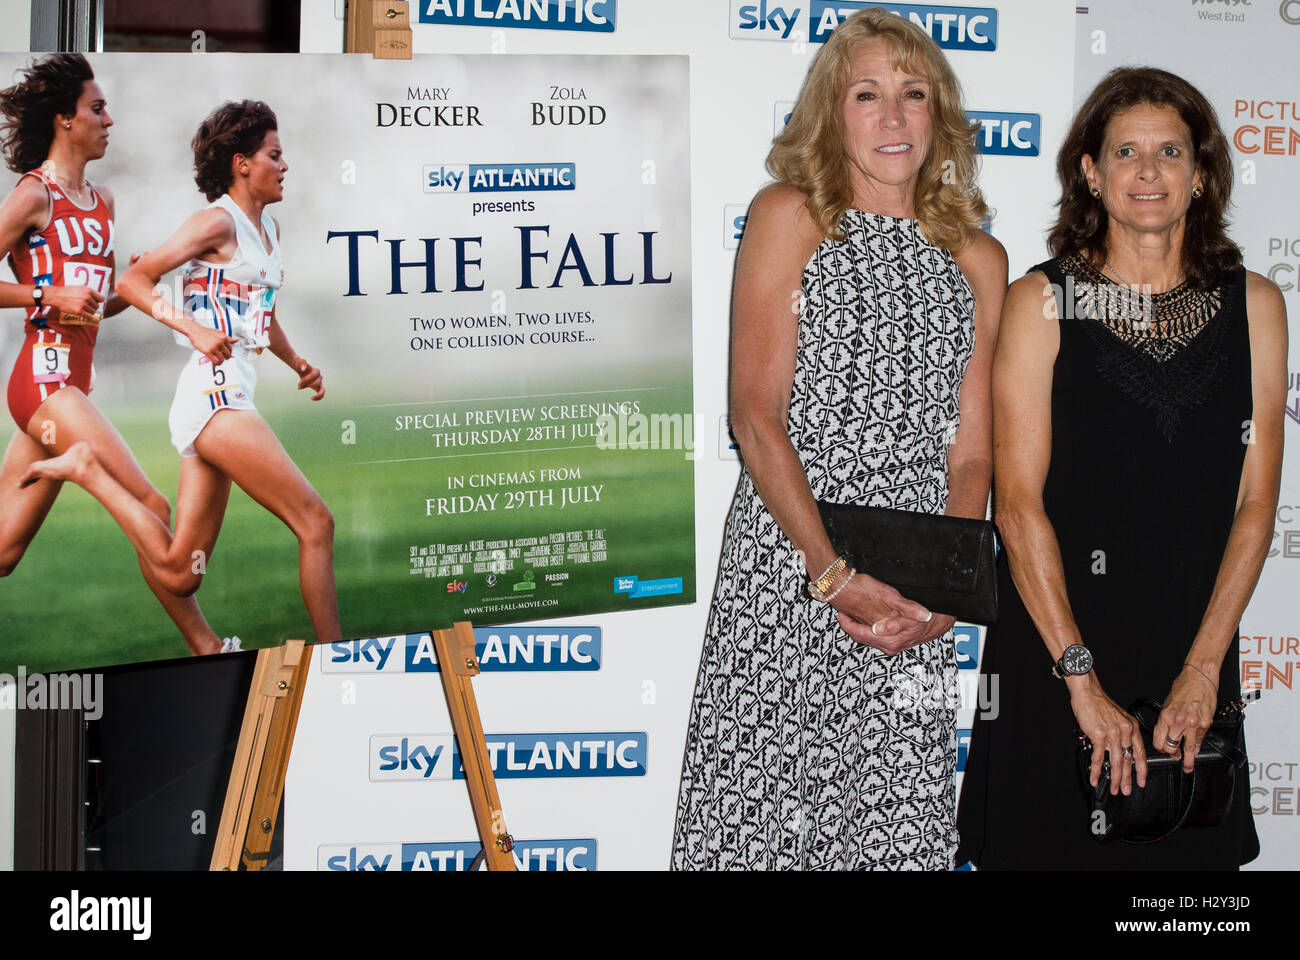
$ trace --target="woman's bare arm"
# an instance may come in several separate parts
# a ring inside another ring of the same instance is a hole
[[[167,240],[144,255],[124,273],[117,284],[118,294],[129,303],[190,339],[191,343],[213,363],[218,365],[230,356],[236,340],[217,331],[202,326],[186,315],[181,305],[171,303],[154,291],[161,278],[192,259],[229,258],[229,248],[235,237],[234,223],[229,213],[218,208],[205,208],[192,216]]]
[[[1034,272],[1012,284],[1005,300],[993,370],[995,513],[1014,584],[1048,651],[1042,667],[1045,674],[1070,644],[1084,642],[1070,607],[1059,543],[1044,506],[1043,489],[1050,463],[1052,442],[1051,399],[1054,366],[1061,340],[1054,293],[1043,272]],[[1094,742],[1091,778],[1094,786],[1108,751],[1113,760],[1131,747],[1139,785],[1145,785],[1146,761],[1136,722],[1106,695],[1095,671],[1062,680],[1062,696],[1068,696],[1079,726]],[[1112,792],[1131,793],[1133,766],[1116,762],[1121,775],[1111,781]]]

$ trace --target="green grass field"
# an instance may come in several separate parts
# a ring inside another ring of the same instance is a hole
[[[539,569],[534,596],[558,599],[555,606],[478,619],[487,624],[691,602],[694,598],[693,463],[679,450],[622,450],[574,449],[509,456],[485,456],[379,464],[362,462],[425,455],[416,437],[395,435],[391,408],[359,408],[328,413],[295,397],[296,403],[263,406],[263,414],[336,517],[335,566],[343,635],[353,637],[421,630],[446,625],[486,595],[500,596],[504,588],[488,589],[482,575],[461,575],[470,584],[463,595],[448,595],[445,578],[411,575],[411,546],[512,538],[599,527],[606,530],[608,562],[547,568],[571,573],[563,586],[545,585]],[[0,672],[12,673],[17,665],[43,672],[185,656],[188,649],[140,577],[132,547],[105,510],[82,490],[67,484],[16,573],[0,581]],[[198,600],[217,635],[239,634],[247,648],[276,644],[290,637],[314,639],[297,584],[297,544],[290,530],[236,488]],[[601,503],[577,508],[500,509],[456,516],[425,517],[425,498],[485,492],[469,489],[448,490],[447,475],[561,467],[580,468],[582,480],[530,487],[605,484]],[[156,403],[145,408],[114,407],[109,413],[153,482],[174,502],[179,467]],[[614,575],[647,578],[683,577],[681,595],[632,600],[612,593]],[[654,396],[662,409],[691,410],[689,386]],[[345,416],[355,421],[357,443],[345,446],[339,424]],[[521,565],[501,581],[522,580]]]

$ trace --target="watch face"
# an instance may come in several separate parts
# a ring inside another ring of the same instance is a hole
[[[1065,649],[1062,659],[1063,670],[1068,674],[1075,675],[1085,674],[1090,671],[1093,665],[1093,656],[1086,646],[1078,644],[1072,644]]]

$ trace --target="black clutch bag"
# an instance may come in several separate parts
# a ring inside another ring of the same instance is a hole
[[[965,622],[992,623],[997,617],[997,580],[994,567],[995,549],[994,525],[987,521],[884,508],[817,501],[817,505],[832,546],[860,573],[865,573],[894,587],[906,598]]]
[[[1151,739],[1162,705],[1146,697],[1131,705],[1128,712],[1138,721],[1145,746],[1148,769],[1146,787],[1138,788],[1135,777],[1131,795],[1110,794],[1111,765],[1109,757],[1104,761],[1095,789],[1089,782],[1093,747],[1088,737],[1076,729],[1078,772],[1090,807],[1088,828],[1092,836],[1101,843],[1121,840],[1132,843],[1152,843],[1163,839],[1181,828],[1216,826],[1226,817],[1246,761],[1242,726],[1244,703],[1240,698],[1219,710],[1204,738],[1190,774],[1183,772],[1183,755],[1172,756],[1157,751]]]

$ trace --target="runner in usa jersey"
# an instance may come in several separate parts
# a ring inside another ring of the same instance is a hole
[[[101,466],[90,447],[76,444],[65,456],[33,466],[28,476],[76,481],[108,508],[137,548],[142,566],[171,590],[187,595],[197,590],[208,565],[196,570],[194,556],[212,557],[233,482],[287,525],[296,537],[301,592],[318,643],[341,641],[333,564],[333,519],[328,509],[254,406],[258,357],[266,350],[289,367],[316,401],[325,396],[322,373],[294,351],[277,318],[277,294],[283,283],[278,226],[265,208],[283,199],[284,161],[274,113],[260,100],[223,104],[202,123],[193,141],[197,184],[211,203],[129,269],[118,284],[123,297],[173,330],[179,341],[193,348],[179,378],[168,421],[181,460],[175,534],[153,522],[141,504]],[[178,306],[155,293],[164,275],[183,267],[184,299]],[[280,637],[267,636],[256,643],[279,642]]]
[[[25,338],[8,385],[8,405],[18,427],[25,430],[39,406],[54,392],[73,385],[86,394],[90,393],[93,352],[103,311],[98,306],[90,316],[63,311],[43,301],[52,287],[87,288],[102,302],[108,297],[113,268],[113,219],[108,203],[90,182],[85,183],[90,205],[82,207],[47,173],[39,169],[23,174],[42,183],[49,197],[49,218],[43,229],[30,231],[23,250],[10,250],[8,261],[19,284],[41,288],[41,304],[34,304],[25,311]]]
[[[114,482],[130,493],[149,522],[166,530],[171,513],[167,500],[147,479],[123,439],[90,400],[93,353],[101,322],[129,306],[114,294],[114,199],[107,189],[85,180],[86,165],[106,155],[112,123],[104,96],[85,57],[78,54],[54,54],[37,60],[19,74],[19,82],[0,92],[0,110],[6,119],[2,132],[4,162],[21,177],[0,206],[0,257],[5,257],[17,282],[0,282],[0,308],[21,308],[25,334],[7,385],[8,407],[16,425],[0,463],[0,578],[12,575],[49,513],[62,485],[48,482],[19,483],[35,466],[49,462],[79,443],[91,452]],[[165,589],[151,572],[145,578],[194,653],[217,652],[223,644],[206,623],[195,600]],[[41,583],[26,579],[0,588],[0,610],[65,602]],[[0,322],[17,322],[13,312],[5,311]],[[6,658],[0,630],[0,661]]]

